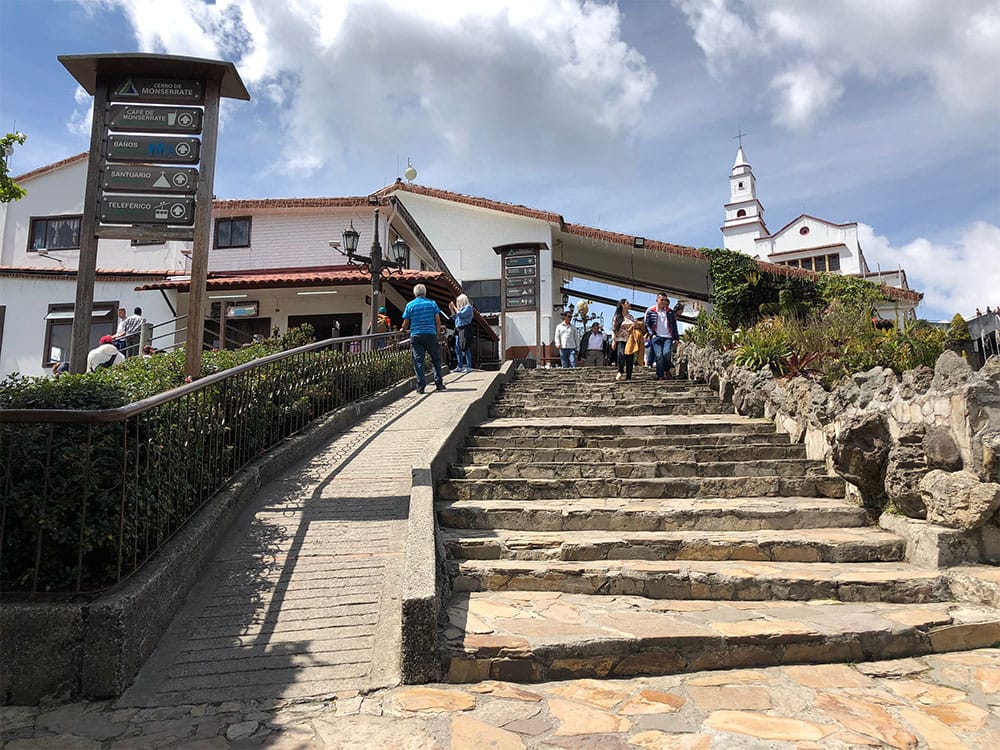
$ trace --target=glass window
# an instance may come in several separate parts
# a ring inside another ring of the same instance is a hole
[[[802,258],[801,261],[801,267],[807,270],[813,270],[813,258]]]
[[[840,271],[840,260],[838,254],[831,254],[827,256],[827,265],[829,271]]]
[[[41,249],[55,250],[64,249],[80,249],[80,236],[81,216],[63,216],[61,217],[32,218],[29,239],[29,252]]]
[[[75,306],[72,302],[63,304],[50,304],[45,318],[46,324],[42,362],[44,367],[49,367],[52,363],[69,361]],[[112,335],[115,331],[118,302],[95,302],[93,306],[90,335],[90,349],[96,347],[103,335]]]
[[[214,248],[250,247],[250,239],[251,217],[233,217],[216,219]]]
[[[814,261],[815,267],[816,272],[826,272],[827,268],[826,256],[817,256]]]
[[[462,291],[469,296],[472,303],[479,312],[484,314],[501,312],[501,298],[500,289],[501,283],[499,279],[489,280],[465,281],[462,286]]]

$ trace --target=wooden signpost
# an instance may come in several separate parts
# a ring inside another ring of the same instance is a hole
[[[185,374],[195,377],[200,373],[205,298],[220,98],[251,99],[232,63],[198,58],[146,54],[64,55],[57,58],[94,99],[90,152],[81,229],[80,254],[70,361],[71,373],[84,372],[90,344],[90,328],[99,238],[153,241],[193,241],[187,325]]]

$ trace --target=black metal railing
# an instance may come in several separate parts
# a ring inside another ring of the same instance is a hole
[[[102,590],[131,575],[243,466],[322,415],[396,383],[412,374],[412,355],[407,342],[395,333],[332,339],[264,357],[155,396],[118,408],[102,410],[0,410],[0,589],[5,594],[90,593]],[[372,348],[376,339],[386,347]]]

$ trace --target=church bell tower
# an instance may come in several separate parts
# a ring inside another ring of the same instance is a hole
[[[725,220],[722,228],[725,249],[742,252],[751,255],[756,255],[755,240],[769,235],[763,219],[763,208],[756,196],[756,182],[750,165],[747,161],[741,143],[729,178],[730,186],[730,199],[725,205]]]

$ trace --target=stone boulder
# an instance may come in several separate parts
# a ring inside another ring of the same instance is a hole
[[[931,470],[919,484],[927,510],[927,520],[931,523],[965,531],[977,529],[983,526],[995,516],[1000,508],[1000,484],[989,482],[981,482],[975,474],[968,471],[950,472]]]
[[[963,461],[960,448],[951,431],[947,428],[940,426],[929,426],[923,438],[923,446],[928,466],[933,469],[938,469],[951,472],[960,471],[963,467]]]
[[[899,396],[903,399],[911,399],[917,396],[925,394],[929,391],[934,377],[934,370],[926,366],[921,365],[913,369],[905,371],[902,376],[899,388]]]
[[[846,418],[834,438],[831,453],[834,471],[859,489],[864,506],[881,511],[887,502],[884,484],[887,459],[892,441],[885,416],[881,412],[855,413]]]
[[[1000,482],[1000,431],[992,430],[981,435],[980,439],[980,443],[982,447],[982,456],[983,472],[985,480],[991,482]]]
[[[884,483],[885,493],[899,511],[908,517],[921,519],[926,516],[926,509],[920,489],[920,482],[929,470],[924,444],[926,430],[923,424],[911,424],[904,428],[889,449],[886,464]]]
[[[941,391],[953,389],[965,385],[973,371],[968,362],[955,352],[946,350],[941,355],[935,364],[932,388]]]

